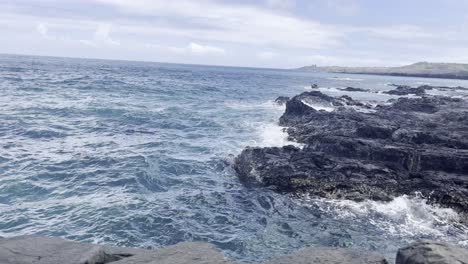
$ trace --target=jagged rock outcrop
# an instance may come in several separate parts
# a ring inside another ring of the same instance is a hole
[[[427,94],[427,91],[435,90],[441,92],[452,92],[456,91],[460,92],[460,91],[464,92],[468,91],[468,88],[461,87],[459,86],[455,87],[441,86],[437,86],[423,85],[416,87],[412,87],[407,85],[403,85],[392,84],[388,85],[391,86],[395,87],[395,89],[383,92],[383,93],[393,95],[403,96],[404,95],[408,95],[423,96]]]
[[[371,90],[360,88],[351,87],[347,87],[345,88],[340,88],[338,89],[342,91],[353,92],[368,92]]]
[[[394,95],[411,95],[409,94],[417,95],[421,96],[426,94],[426,90],[430,90],[433,88],[429,86],[420,86],[415,88],[405,85],[392,85],[396,87],[395,89],[388,91],[387,91],[383,93]]]
[[[280,148],[247,148],[237,157],[234,166],[240,178],[246,182],[272,187],[282,192],[302,192],[330,198],[389,200],[399,195],[419,192],[432,201],[454,208],[464,213],[468,212],[468,105],[464,99],[439,96],[424,96],[420,98],[400,98],[374,108],[345,96],[339,97],[331,97],[316,91],[303,93],[294,97],[287,102],[285,111],[279,123],[287,128],[290,139],[304,144],[303,148],[288,146]]]
[[[399,249],[397,255],[396,264],[436,264],[468,264],[468,250],[463,248],[458,247],[444,243],[428,241],[420,241]]]
[[[279,96],[276,100],[275,98],[275,103],[280,104],[278,105],[283,105],[288,101],[289,101],[290,98],[285,96]]]

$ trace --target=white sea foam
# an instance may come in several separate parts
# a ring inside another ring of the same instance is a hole
[[[364,219],[374,226],[387,232],[388,234],[400,237],[425,237],[438,238],[442,239],[453,236],[460,245],[468,245],[468,227],[461,225],[459,221],[460,217],[455,211],[451,209],[429,204],[426,199],[418,196],[414,197],[403,195],[389,202],[381,202],[368,200],[363,202],[357,202],[346,200],[335,200],[306,198],[307,203],[317,205],[325,212],[334,213],[336,218],[345,219]]]
[[[364,79],[355,78],[343,77],[333,77],[329,78],[326,78],[330,80],[346,81],[364,81]]]
[[[238,110],[251,110],[262,109],[266,109],[274,111],[279,114],[285,111],[285,105],[280,105],[276,103],[272,100],[269,100],[262,103],[243,103],[245,102],[236,101],[226,102],[225,105],[230,108]]]
[[[265,147],[280,147],[288,145],[294,145],[298,147],[302,146],[301,144],[288,140],[288,135],[284,128],[275,123],[269,123],[260,126],[258,130],[259,139],[258,146]]]
[[[265,110],[273,114],[269,120],[253,121],[248,121],[243,125],[256,132],[256,138],[249,141],[247,145],[259,147],[280,147],[288,145],[293,145],[297,147],[301,147],[304,145],[302,144],[288,140],[288,135],[286,131],[287,128],[281,126],[276,122],[285,111],[285,105],[280,105],[273,101],[271,100],[261,103],[252,103],[230,102],[226,103],[226,106],[234,109],[243,110],[256,111],[260,110],[264,111]]]
[[[310,103],[305,100],[301,100],[302,103],[314,109],[319,111],[322,110],[329,112],[330,112],[334,110],[334,108],[331,104],[327,105],[313,104]]]

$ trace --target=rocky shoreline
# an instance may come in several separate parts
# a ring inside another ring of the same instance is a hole
[[[234,264],[242,264],[227,258],[211,244],[198,242],[192,242],[182,243],[164,248],[155,250],[115,247],[106,246],[68,241],[59,238],[36,236],[21,236],[9,238],[0,238],[0,264],[104,264],[108,263],[117,264]],[[384,257],[376,253],[355,249],[331,248],[304,248],[290,255],[277,258],[264,262],[266,264],[321,264],[332,263],[363,264],[385,264],[389,263]],[[395,264],[404,264],[435,263],[441,264],[458,263],[467,263],[468,257],[468,250],[442,243],[426,241],[420,241],[398,250]]]
[[[428,86],[413,88],[405,86],[398,86],[388,94],[408,95],[412,97],[400,97],[376,106],[354,100],[350,96],[332,97],[317,91],[305,92],[286,101],[286,109],[280,120],[280,125],[286,127],[291,140],[303,144],[302,148],[293,146],[258,148],[247,148],[236,158],[234,166],[241,180],[246,183],[267,186],[281,192],[304,193],[314,196],[336,199],[389,201],[398,196],[420,194],[431,202],[455,209],[461,213],[463,222],[467,222],[468,202],[468,104],[464,98],[454,98],[443,96],[427,95],[425,91],[440,88]]]

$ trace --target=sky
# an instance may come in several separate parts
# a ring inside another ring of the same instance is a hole
[[[278,68],[293,68],[308,65],[369,66],[398,66],[420,61],[468,63],[468,0],[247,0],[0,0],[0,53],[164,62],[217,65]]]

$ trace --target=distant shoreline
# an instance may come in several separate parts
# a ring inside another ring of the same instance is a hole
[[[452,63],[439,63],[419,62],[410,65],[395,67],[352,67],[330,66],[307,66],[296,69],[296,70],[303,71],[336,73],[355,74],[380,75],[387,76],[415,77],[430,78],[449,79],[468,80],[468,64]]]
[[[468,80],[468,76],[458,76],[450,75],[438,74],[440,75],[434,74],[411,74],[391,73],[378,73],[358,72],[352,72],[354,73],[346,72],[327,72],[330,73],[357,75],[368,75],[385,76],[406,77],[417,77],[424,78],[443,79],[464,80]]]

